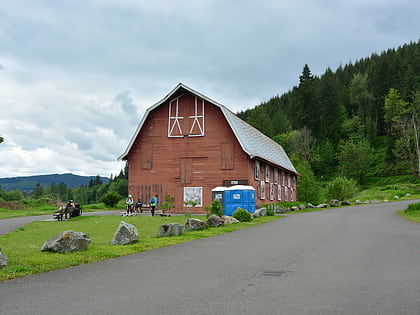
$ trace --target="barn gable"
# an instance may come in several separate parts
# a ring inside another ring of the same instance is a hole
[[[169,101],[168,126],[168,137],[182,137],[186,136],[193,137],[205,135],[204,126],[205,126],[204,107],[205,100],[220,109],[238,141],[242,149],[251,159],[258,158],[278,166],[295,174],[297,173],[293,165],[282,147],[278,144],[247,123],[242,120],[229,110],[223,105],[181,83],[179,83],[175,88],[162,99],[147,109],[129,144],[124,153],[120,155],[119,159],[122,160],[126,159],[135,141],[139,135],[143,126],[148,118],[151,112],[163,104]],[[189,106],[188,114],[181,112],[182,108],[178,106],[178,101],[185,92],[190,93],[195,96],[194,100]]]

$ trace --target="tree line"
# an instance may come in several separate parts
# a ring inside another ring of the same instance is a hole
[[[297,168],[320,179],[331,179],[341,176],[353,179],[362,185],[368,177],[379,177],[411,174],[418,177],[420,173],[420,120],[420,41],[385,51],[340,67],[334,71],[329,68],[319,77],[312,73],[308,64],[304,65],[298,85],[282,95],[278,95],[251,109],[239,112],[238,116],[283,146]]]
[[[18,201],[27,198],[38,200],[43,199],[48,202],[58,203],[62,203],[68,200],[73,200],[78,203],[85,204],[89,204],[101,202],[103,196],[109,193],[122,197],[127,195],[128,187],[128,177],[127,168],[123,168],[117,176],[111,175],[109,183],[104,184],[99,175],[89,181],[88,185],[83,184],[78,187],[68,188],[66,183],[57,183],[53,182],[49,185],[44,187],[39,183],[36,184],[32,192],[28,194],[25,194],[17,189],[8,192],[0,188],[0,201]]]

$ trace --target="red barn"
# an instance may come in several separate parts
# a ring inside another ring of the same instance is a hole
[[[264,204],[285,201],[293,201],[297,200],[296,180],[298,174],[281,146],[239,118],[224,106],[202,94],[180,83],[165,97],[147,110],[127,148],[120,158],[128,163],[128,190],[133,197],[147,203],[153,194],[158,194],[161,205],[166,195],[174,198],[174,207],[171,212],[205,212],[204,207],[210,205],[212,198],[212,189],[219,186],[229,186],[237,184],[253,186],[256,190],[257,206]]]

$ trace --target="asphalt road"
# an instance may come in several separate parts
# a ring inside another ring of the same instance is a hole
[[[420,314],[420,225],[403,219],[395,213],[416,200],[340,208],[288,216],[283,219],[235,232],[105,261],[7,281],[0,282],[0,314],[288,314]]]

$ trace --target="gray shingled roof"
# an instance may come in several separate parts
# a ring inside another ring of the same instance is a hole
[[[124,159],[130,150],[142,127],[151,110],[152,110],[159,106],[168,100],[178,89],[182,88],[220,108],[231,128],[238,140],[243,150],[252,158],[259,158],[278,166],[282,167],[292,172],[297,173],[294,167],[283,148],[283,147],[238,117],[223,105],[194,90],[183,84],[179,83],[167,96],[146,110],[145,114],[129,144],[126,150],[118,159]]]

